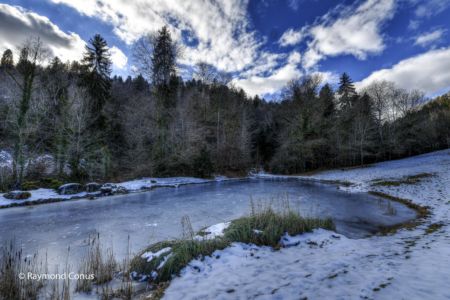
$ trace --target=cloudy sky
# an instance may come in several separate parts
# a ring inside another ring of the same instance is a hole
[[[204,61],[234,76],[233,83],[251,95],[273,97],[288,82],[305,74],[320,73],[329,82],[334,83],[341,72],[348,72],[359,88],[376,79],[386,79],[396,82],[400,87],[421,89],[431,96],[450,90],[450,0],[363,0],[359,1],[333,0],[107,0],[0,0],[0,51],[20,45],[28,36],[40,36],[55,54],[65,60],[72,60],[81,58],[85,42],[96,33],[102,34],[110,45],[114,64],[113,73],[124,76],[133,75],[132,44],[144,34],[155,31],[167,24],[176,40],[183,46],[183,55],[178,63],[188,68],[199,61]],[[189,71],[182,75],[189,78]]]

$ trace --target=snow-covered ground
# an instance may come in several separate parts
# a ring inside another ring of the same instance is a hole
[[[450,149],[410,158],[381,163],[364,168],[323,172],[306,178],[312,179],[346,181],[354,183],[351,187],[340,187],[350,193],[356,191],[379,191],[394,196],[409,199],[418,204],[430,207],[431,215],[420,225],[411,230],[403,229],[392,235],[386,236],[375,236],[363,239],[350,239],[330,231],[321,230],[295,237],[283,237],[284,248],[276,252],[268,247],[258,247],[234,242],[231,247],[214,253],[202,261],[196,260],[183,270],[181,276],[174,279],[166,291],[165,299],[370,299],[450,299]],[[394,180],[425,172],[435,176],[424,178],[416,184],[402,184],[398,186],[373,186],[373,179]],[[430,224],[443,224],[435,232],[427,231]],[[259,176],[270,177],[267,173]]]
[[[237,179],[218,176],[213,179],[205,179],[190,177],[181,177],[159,178],[145,178],[122,182],[114,184],[118,187],[123,187],[130,193],[143,191],[159,187],[176,187],[189,184],[197,184],[230,180],[235,180]],[[54,190],[41,188],[34,190],[30,190],[31,197],[25,200],[10,200],[3,197],[4,194],[0,193],[0,206],[7,206],[15,203],[22,204],[26,202],[31,203],[37,203],[41,201],[55,199],[66,200],[84,198],[89,196],[89,194],[85,192],[69,195],[60,195]]]

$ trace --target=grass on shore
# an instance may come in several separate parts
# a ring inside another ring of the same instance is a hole
[[[402,179],[396,180],[390,180],[376,179],[372,181],[372,185],[375,186],[399,186],[405,184],[411,185],[416,184],[420,182],[424,179],[426,178],[433,177],[434,175],[430,173],[420,173],[414,175],[403,177]]]
[[[304,218],[290,208],[288,202],[284,203],[285,207],[280,211],[275,211],[271,205],[256,207],[252,200],[251,207],[251,213],[248,217],[243,217],[233,221],[229,227],[225,231],[225,239],[229,241],[253,244],[260,246],[270,246],[276,248],[280,247],[280,239],[283,234],[295,235],[311,231],[316,228],[335,229],[334,225],[331,219],[309,218]]]
[[[40,281],[31,279],[26,275],[30,273],[35,274],[43,273],[46,267],[36,254],[31,257],[25,255],[22,248],[18,248],[15,241],[12,241],[1,248],[0,254],[0,299],[13,299],[20,300],[37,299],[41,290],[45,285],[45,280]],[[24,275],[23,279],[19,278]]]
[[[100,285],[104,284],[112,280],[115,273],[117,271],[118,265],[115,259],[112,249],[108,249],[104,250],[101,246],[100,237],[98,234],[95,236],[89,237],[89,247],[85,256],[81,261],[79,273],[82,274],[94,274],[94,279],[87,277],[82,277],[77,280],[75,292],[92,292],[93,284]]]
[[[332,219],[304,218],[292,210],[288,207],[281,211],[277,211],[270,206],[256,208],[252,203],[252,210],[250,215],[233,221],[225,231],[223,236],[210,239],[194,239],[192,228],[188,219],[184,218],[183,225],[183,239],[161,242],[152,245],[131,261],[131,270],[141,274],[153,275],[151,281],[152,283],[161,285],[162,283],[170,281],[172,277],[178,275],[181,270],[191,261],[195,259],[202,259],[206,256],[212,255],[214,251],[223,249],[229,246],[233,242],[239,242],[270,246],[276,249],[281,248],[280,239],[284,233],[295,235],[310,231],[316,228],[335,229]],[[145,252],[151,252],[155,253],[167,247],[172,249],[148,261],[140,256]]]

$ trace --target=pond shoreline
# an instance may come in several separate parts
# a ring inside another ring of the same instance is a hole
[[[46,204],[79,200],[95,200],[99,198],[102,198],[118,196],[129,194],[143,193],[151,191],[158,188],[176,188],[180,186],[203,184],[218,182],[229,181],[235,181],[246,180],[252,177],[241,177],[237,178],[230,178],[210,179],[206,179],[194,178],[203,181],[199,182],[182,182],[174,184],[156,184],[149,187],[143,187],[139,189],[127,189],[127,193],[118,193],[110,195],[106,194],[101,194],[100,192],[88,193],[85,192],[80,195],[74,194],[73,196],[65,195],[69,197],[63,197],[45,198],[34,200],[11,200],[11,204],[6,204],[0,205],[0,209],[4,209],[17,207],[32,206]],[[168,179],[176,178],[178,177],[171,177]],[[119,182],[118,186],[121,186]]]
[[[5,205],[0,205],[0,209],[5,209],[19,207],[23,207],[79,200],[90,200],[95,201],[96,199],[110,197],[121,196],[125,194],[135,194],[148,192],[160,188],[176,188],[180,186],[195,185],[227,181],[238,181],[252,179],[252,178],[268,180],[296,180],[306,182],[313,182],[335,186],[339,189],[352,187],[354,183],[348,181],[321,179],[300,175],[280,175],[265,173],[262,172],[245,177],[232,178],[208,179],[201,179],[201,182],[185,182],[174,184],[159,184],[144,188],[127,190],[127,192],[110,195],[102,194],[98,192],[94,193],[86,193],[83,195],[76,195],[66,198],[52,198],[18,202]],[[417,215],[415,219],[389,226],[381,226],[373,235],[383,235],[392,234],[403,228],[413,228],[421,224],[423,220],[429,216],[430,212],[428,207],[418,205],[411,200],[398,198],[393,196],[375,191],[370,190],[366,193],[382,198],[400,203],[416,211]]]

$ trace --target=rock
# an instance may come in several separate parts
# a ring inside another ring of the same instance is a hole
[[[122,186],[118,186],[112,183],[104,183],[100,189],[102,195],[109,195],[120,194],[124,194],[128,193],[128,190]]]
[[[111,183],[106,183],[102,185],[100,189],[101,193],[105,195],[112,195],[116,191],[117,187],[115,184]]]
[[[153,184],[156,184],[157,182],[157,181],[152,179],[152,180],[149,181]]]
[[[87,192],[96,192],[100,191],[100,190],[102,186],[102,185],[95,182],[90,182],[92,183],[87,183],[85,186],[86,193]]]
[[[84,191],[84,189],[82,185],[78,183],[70,183],[62,185],[57,189],[58,193],[62,195],[67,195],[76,194]]]
[[[24,191],[12,191],[3,195],[4,198],[14,200],[23,200],[27,199],[31,197],[31,193]]]
[[[117,194],[127,194],[128,192],[129,191],[125,188],[121,186],[118,186],[115,192]]]

